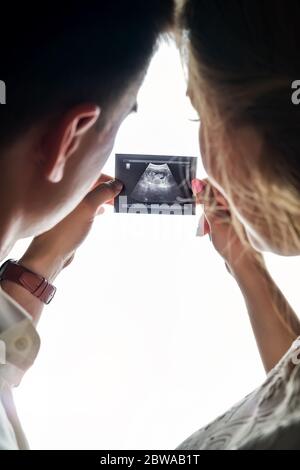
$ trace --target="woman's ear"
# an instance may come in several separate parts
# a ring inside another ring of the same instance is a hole
[[[61,119],[52,124],[52,128],[44,137],[42,147],[43,157],[42,161],[43,167],[43,173],[48,181],[54,183],[60,182],[63,177],[65,166],[68,160],[76,151],[83,137],[96,122],[100,114],[100,108],[92,104],[82,104],[71,109],[61,117]]]

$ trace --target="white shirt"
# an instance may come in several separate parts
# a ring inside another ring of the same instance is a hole
[[[195,450],[208,449],[300,449],[300,336],[293,344],[290,349],[268,375],[265,382],[261,386],[216,420],[204,428],[197,431],[183,442],[177,449]],[[17,416],[12,396],[12,388],[20,383],[24,373],[33,363],[38,353],[40,345],[40,340],[29,314],[7,294],[0,288],[0,450],[28,449],[28,444]],[[3,359],[3,344],[6,350],[6,363],[2,365]]]
[[[25,372],[33,363],[38,353],[40,345],[40,339],[29,314],[0,287],[0,450],[5,450],[28,449],[28,444],[20,424],[13,401],[12,392],[12,388],[19,384]]]
[[[269,373],[264,383],[227,412],[205,427],[197,431],[184,441],[177,449],[186,450],[300,450],[300,336],[280,361]]]

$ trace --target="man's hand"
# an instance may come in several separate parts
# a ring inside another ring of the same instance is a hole
[[[111,202],[118,195],[122,188],[122,182],[115,181],[103,174],[88,194],[72,213],[50,230],[34,238],[24,255],[19,262],[29,269],[41,275],[51,282],[52,282],[62,269],[71,262],[77,249],[87,236],[90,230],[96,215],[103,212],[102,204]],[[21,286],[5,279],[1,284],[2,289],[4,290],[31,315],[35,324],[37,323],[43,308],[42,302]]]
[[[76,209],[58,224],[50,230],[34,238],[24,255],[19,262],[33,271],[43,276],[52,282],[60,271],[71,262],[77,249],[88,235],[96,215],[103,212],[102,205],[113,200],[118,195],[122,188],[122,183],[113,180],[106,175],[102,175],[98,182],[91,191],[76,208]]]

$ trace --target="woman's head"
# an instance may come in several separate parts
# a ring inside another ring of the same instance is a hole
[[[257,248],[284,254],[300,254],[300,107],[292,103],[292,82],[300,77],[300,60],[296,47],[300,40],[300,29],[298,25],[300,6],[299,1],[266,0],[185,0],[180,19],[183,27],[182,48],[188,60],[189,80],[188,91],[193,103],[200,115],[201,122],[200,139],[203,162],[211,180],[226,196],[235,215],[243,222],[250,240]]]

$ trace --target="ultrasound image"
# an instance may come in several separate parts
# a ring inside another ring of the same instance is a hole
[[[140,202],[151,203],[153,202],[158,203],[162,202],[165,203],[171,203],[176,201],[177,197],[181,195],[181,192],[167,163],[158,165],[160,164],[149,163],[149,164],[139,180],[131,194],[131,197],[135,200]]]
[[[114,202],[115,211],[121,213],[132,213],[173,214],[195,214],[195,202],[191,188],[191,182],[196,174],[196,158],[192,157],[151,155],[116,154],[116,162],[115,177],[123,182],[123,188],[121,192]]]

